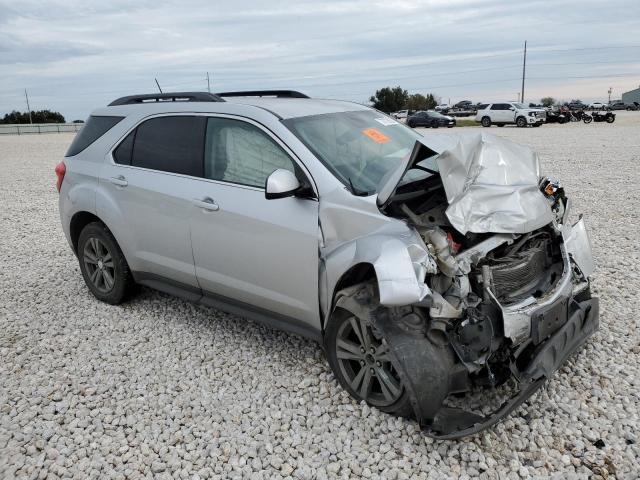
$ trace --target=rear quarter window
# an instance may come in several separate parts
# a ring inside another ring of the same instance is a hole
[[[90,116],[87,121],[74,139],[64,157],[70,157],[76,155],[84,150],[98,139],[124,118],[119,116]]]

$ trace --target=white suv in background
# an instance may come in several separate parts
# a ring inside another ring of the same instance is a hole
[[[513,102],[506,102],[502,103],[492,103],[480,105],[475,118],[476,121],[481,123],[483,127],[489,127],[493,124],[501,127],[507,124],[514,124],[520,127],[525,127],[528,125],[538,127],[546,121],[546,110],[539,108],[530,108],[521,103]]]

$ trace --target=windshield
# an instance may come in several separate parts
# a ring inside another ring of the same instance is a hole
[[[283,122],[318,158],[336,177],[356,194],[368,195],[376,193],[380,182],[387,172],[399,166],[404,158],[410,155],[416,141],[423,137],[398,122],[374,110],[359,111],[324,114],[287,119]]]
[[[527,106],[521,103],[514,103],[511,105],[513,105],[518,109],[524,109],[528,108]]]

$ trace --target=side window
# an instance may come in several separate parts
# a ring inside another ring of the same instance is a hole
[[[119,164],[126,165],[131,165],[131,161],[132,157],[134,140],[136,131],[134,130],[119,144],[113,152],[114,161]]]
[[[204,174],[205,178],[256,187],[264,188],[268,176],[277,169],[286,169],[295,173],[294,163],[286,152],[273,140],[260,129],[246,122],[223,118],[209,118],[207,123],[204,162]]]
[[[136,130],[131,161],[131,165],[155,170],[201,177],[203,173],[203,149],[206,118],[201,116],[167,116],[150,119],[139,125]]]
[[[80,131],[75,137],[73,141],[64,157],[68,157],[76,155],[84,150],[124,118],[125,117],[113,116],[90,116],[89,118]]]
[[[490,109],[491,110],[502,110],[501,105],[503,104],[493,104]]]
[[[479,106],[478,104],[477,110],[483,110],[487,108],[488,106],[488,104],[480,104]]]

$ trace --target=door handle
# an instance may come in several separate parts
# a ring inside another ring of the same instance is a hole
[[[123,187],[127,187],[128,183],[124,176],[120,175],[118,176],[108,178],[109,182],[117,186]]]
[[[215,203],[213,199],[209,197],[206,197],[202,199],[194,199],[193,201],[193,205],[199,208],[210,211],[218,211],[219,209],[219,205]]]

